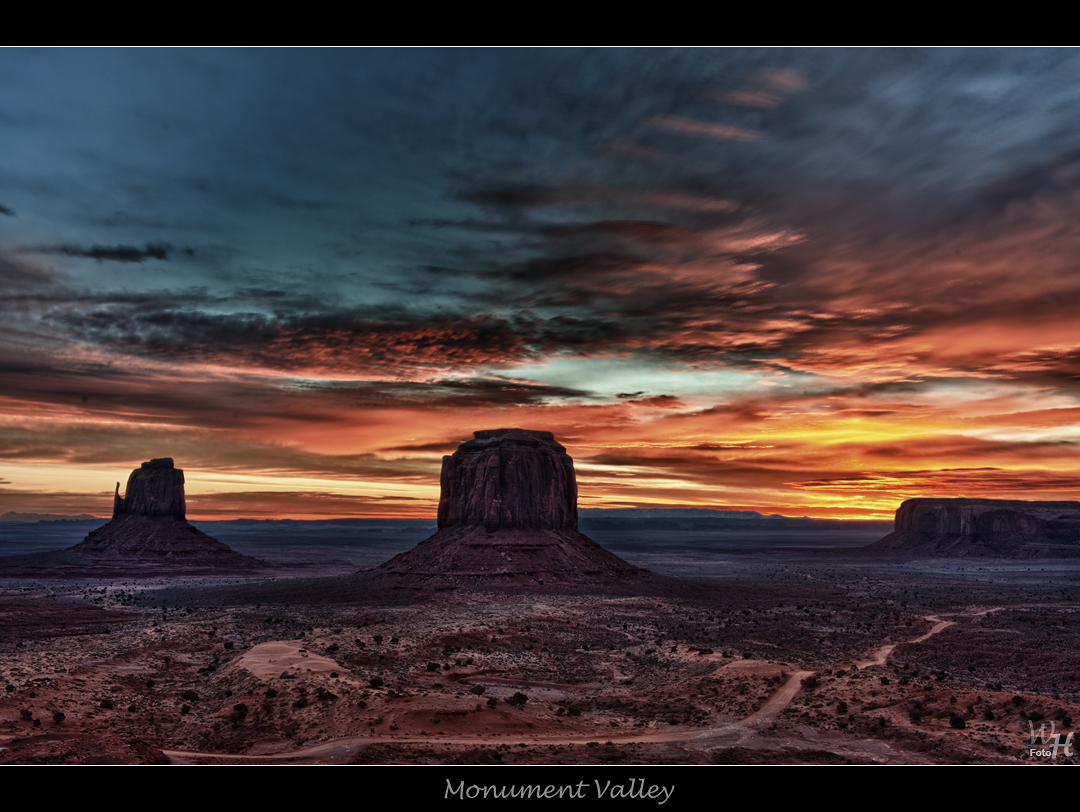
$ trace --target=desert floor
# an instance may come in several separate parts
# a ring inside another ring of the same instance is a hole
[[[1070,746],[1052,755],[1032,755],[1032,732],[1070,733],[1080,716],[1080,567],[1046,562],[894,562],[815,551],[784,556],[742,556],[722,576],[698,581],[657,576],[635,594],[496,590],[397,591],[368,594],[349,577],[253,582],[236,579],[0,582],[0,763],[387,763],[430,764],[1019,763],[1062,764],[1077,761]]]

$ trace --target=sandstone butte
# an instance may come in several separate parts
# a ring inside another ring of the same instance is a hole
[[[650,575],[607,551],[578,531],[577,485],[573,461],[551,432],[509,428],[473,432],[475,438],[462,444],[453,455],[443,457],[437,533],[363,576],[410,585],[496,585],[517,586],[620,583]]]
[[[117,568],[150,566],[156,569],[256,569],[265,565],[256,559],[240,554],[194,527],[186,519],[185,485],[183,471],[175,466],[171,457],[147,461],[129,475],[124,497],[119,494],[119,482],[114,495],[113,519],[105,525],[91,532],[84,541],[66,551],[98,566],[114,564]]]
[[[876,551],[937,557],[966,557],[1023,559],[1080,557],[1080,502],[1060,501],[1041,502],[1012,500],[916,498],[904,501],[896,512],[894,531],[865,549]]]

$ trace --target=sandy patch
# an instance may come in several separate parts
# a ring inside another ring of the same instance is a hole
[[[236,667],[245,669],[258,678],[265,681],[279,677],[283,672],[324,673],[337,672],[342,675],[349,671],[331,659],[305,650],[303,643],[296,641],[269,641],[255,646],[245,653],[236,663]]]
[[[759,660],[745,659],[731,662],[720,667],[714,672],[714,676],[732,676],[751,675],[767,677],[780,677],[792,672],[793,666]]]

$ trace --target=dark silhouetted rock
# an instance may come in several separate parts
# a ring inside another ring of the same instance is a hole
[[[70,549],[83,554],[135,562],[168,563],[206,567],[249,568],[261,566],[261,562],[235,552],[226,545],[187,523],[183,471],[175,467],[171,457],[145,462],[130,475],[124,497],[119,495],[119,482],[114,497],[114,517],[108,524],[90,533],[84,541]]]
[[[507,585],[566,584],[598,584],[638,577],[648,574],[608,552],[577,530],[577,486],[572,460],[550,432],[515,429],[500,429],[474,432],[474,439],[462,444],[454,454],[443,458],[437,533],[408,552],[399,555],[365,576],[401,578],[403,584],[503,584]]]
[[[894,532],[869,546],[868,550],[948,557],[1040,558],[1080,557],[1080,502],[1033,502],[1013,500],[919,498],[904,501],[896,512]]]
[[[550,432],[515,429],[499,429],[474,432],[474,439],[461,445],[454,454],[443,458],[438,524],[440,530],[458,526],[482,526],[487,529],[577,529],[577,486],[572,460]]]
[[[239,553],[194,527],[186,519],[186,512],[183,471],[175,467],[172,458],[163,458],[144,463],[130,475],[124,496],[119,495],[119,482],[115,493],[112,520],[89,534],[83,542],[65,550],[0,558],[0,573],[33,575],[48,573],[53,575],[98,574],[130,575],[163,573],[180,574],[203,574],[257,570],[265,566],[263,562]]]
[[[185,520],[186,512],[183,471],[175,467],[172,458],[150,460],[132,472],[128,480],[124,497],[119,496],[119,482],[114,496],[113,518],[129,514],[151,517],[171,517]]]

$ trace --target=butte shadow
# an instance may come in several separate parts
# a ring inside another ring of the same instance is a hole
[[[510,428],[474,432],[474,439],[462,444],[453,455],[443,457],[437,533],[375,569],[352,577],[357,580],[399,588],[482,587],[623,586],[658,577],[615,556],[578,531],[577,486],[573,460],[550,432]]]
[[[916,498],[904,501],[896,511],[894,532],[861,550],[868,552],[907,557],[983,558],[1013,559],[1080,558],[1080,502],[1059,501],[1043,502],[1013,500]]]
[[[239,553],[194,527],[187,521],[183,471],[175,467],[171,457],[146,461],[129,476],[124,496],[120,496],[118,482],[114,500],[112,520],[89,534],[83,542],[65,550],[0,558],[0,576],[71,577],[142,577],[160,575],[250,574],[267,566],[264,562]]]

